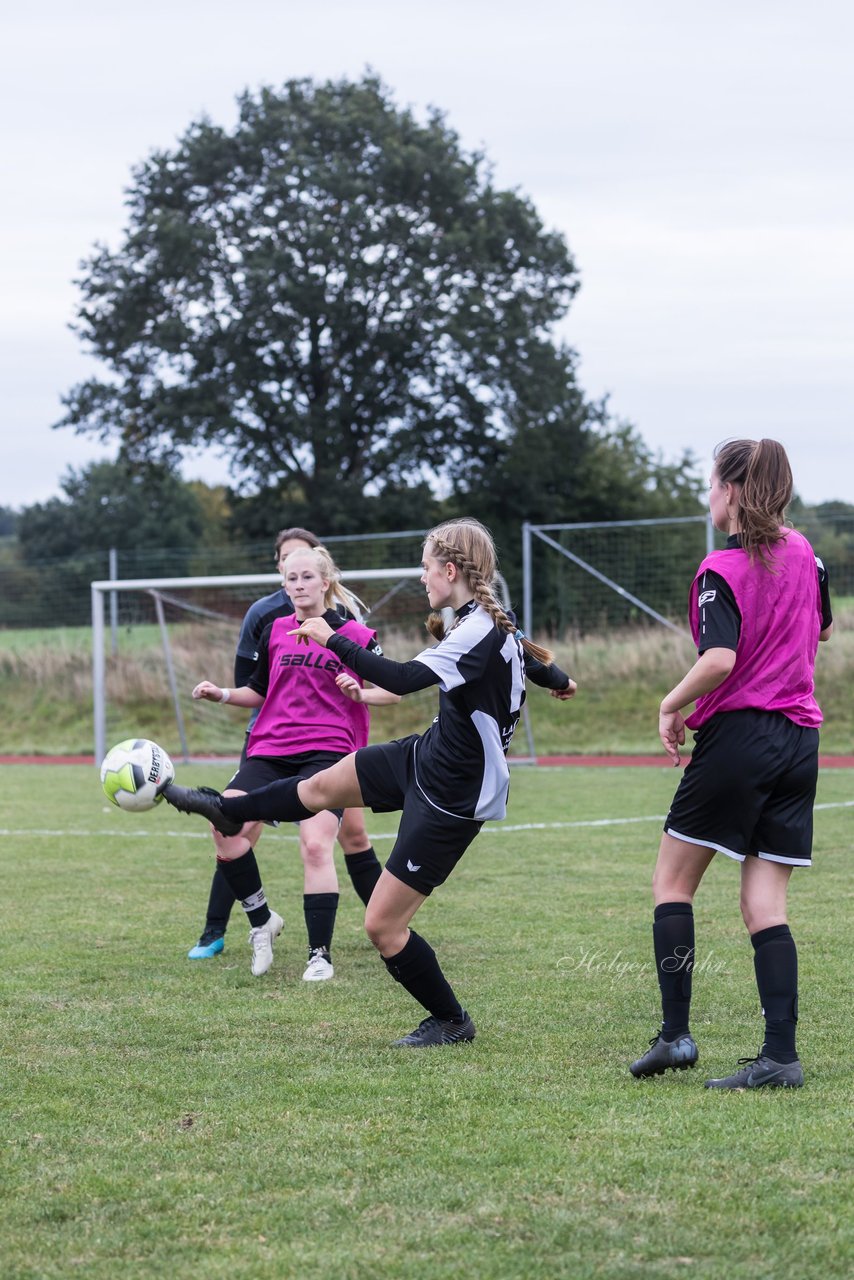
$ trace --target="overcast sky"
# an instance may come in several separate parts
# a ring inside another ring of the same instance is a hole
[[[77,265],[97,240],[117,248],[125,221],[123,195],[132,165],[155,148],[167,150],[200,114],[231,126],[238,92],[295,77],[358,78],[369,64],[383,78],[400,106],[440,106],[468,149],[483,147],[494,164],[497,182],[530,196],[547,225],[564,233],[581,273],[582,289],[560,331],[580,356],[579,381],[589,397],[609,394],[613,413],[632,422],[655,450],[672,459],[689,446],[705,460],[718,440],[735,435],[774,435],[789,449],[798,490],[807,501],[854,500],[854,233],[852,129],[854,6],[847,0],[720,0],[709,6],[674,0],[435,0],[417,5],[394,0],[247,0],[45,1],[5,19],[0,64],[0,104],[5,125],[0,376],[0,505],[19,507],[56,495],[64,470],[108,454],[67,430],[53,431],[63,392],[97,370],[72,333]],[[211,455],[187,461],[186,476],[224,481],[227,467]]]

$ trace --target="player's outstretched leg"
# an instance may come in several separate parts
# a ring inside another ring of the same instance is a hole
[[[207,819],[216,830],[226,837],[237,836],[245,823],[228,817],[223,812],[222,808],[224,797],[214,789],[205,787],[189,788],[172,783],[164,789],[163,794],[168,804],[183,813],[196,814]]]
[[[173,783],[163,792],[166,801],[181,812],[198,814],[204,817],[222,834],[228,836],[237,835],[246,822],[274,820],[287,821],[300,821],[314,816],[316,810],[307,808],[300,800],[297,789],[301,780],[295,777],[280,780],[253,791],[242,794],[223,796],[211,788],[185,788]]]

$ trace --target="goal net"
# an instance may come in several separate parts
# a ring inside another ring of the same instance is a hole
[[[241,622],[250,603],[282,586],[278,573],[169,578],[112,579],[91,582],[93,654],[94,757],[98,763],[111,745],[128,737],[148,737],[158,742],[176,759],[239,758],[249,713],[244,709],[191,699],[192,688],[203,678],[225,686],[234,686],[234,655]],[[376,630],[384,652],[396,660],[406,660],[430,641],[424,629],[425,600],[419,567],[344,570],[342,576],[348,588],[365,604],[365,622]],[[371,709],[371,741],[384,741],[422,731],[437,713],[438,689],[433,687],[403,698],[397,705]],[[529,720],[525,714],[512,754],[521,762],[535,756]],[[498,580],[505,605],[509,605],[506,584]]]

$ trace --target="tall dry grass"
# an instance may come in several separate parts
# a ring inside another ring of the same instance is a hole
[[[555,651],[557,661],[580,684],[577,698],[562,704],[530,685],[528,703],[537,751],[542,754],[657,751],[657,704],[695,659],[691,639],[662,628],[645,627],[608,633],[539,638]],[[81,628],[32,633],[23,645],[19,633],[0,633],[0,693],[4,712],[0,724],[0,753],[75,754],[93,750],[91,632]],[[158,630],[149,626],[120,637],[120,653],[107,659],[108,736],[148,735],[174,748],[178,738]],[[191,702],[189,692],[204,677],[231,685],[234,627],[204,624],[178,626],[171,631],[174,666],[192,751],[234,754],[239,749],[244,721],[239,710]],[[837,609],[834,637],[820,648],[817,664],[817,692],[826,717],[821,740],[825,752],[854,752],[854,710],[851,693],[854,676],[854,603],[847,602]],[[435,713],[435,691],[404,699],[399,707],[379,709],[373,716],[375,738],[384,739],[422,730]],[[405,660],[425,645],[425,632],[391,631],[381,637],[387,654]]]

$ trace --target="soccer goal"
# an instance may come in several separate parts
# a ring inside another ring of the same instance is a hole
[[[528,634],[534,634],[538,620],[534,618],[534,600],[549,602],[551,624],[561,634],[569,627],[582,631],[601,630],[651,621],[682,635],[689,635],[682,620],[684,615],[686,583],[690,582],[698,562],[715,548],[715,531],[708,515],[554,524],[523,523],[523,626]]]
[[[91,583],[94,752],[98,764],[111,744],[129,737],[147,737],[159,742],[175,759],[238,758],[249,713],[243,710],[191,699],[193,685],[206,678],[222,685],[233,685],[233,659],[241,621],[251,602],[281,586],[279,573],[99,580]],[[420,567],[345,569],[342,580],[365,605],[364,621],[376,629],[386,655],[404,661],[425,644],[425,600]],[[372,713],[372,737],[380,742],[422,730],[436,713],[439,692],[434,686]],[[512,757],[518,764],[536,759],[528,711],[524,707],[522,725],[526,751],[520,743]],[[504,606],[511,607],[505,580],[496,580]]]

